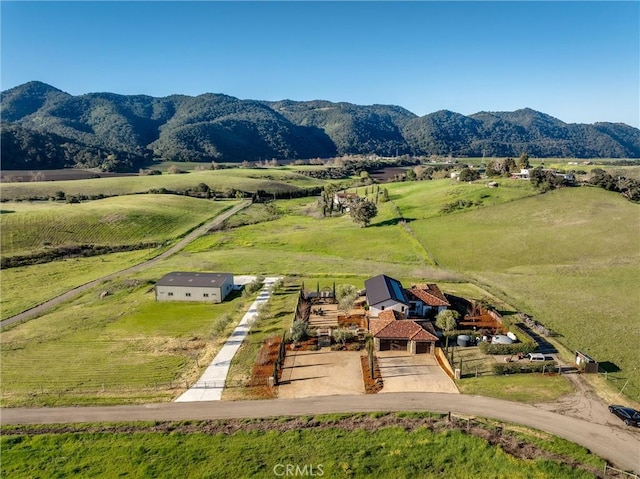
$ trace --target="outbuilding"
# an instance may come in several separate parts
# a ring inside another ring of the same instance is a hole
[[[233,274],[229,273],[197,272],[172,272],[161,278],[156,284],[155,289],[157,301],[185,301],[219,303],[223,301],[233,288],[234,279]]]
[[[591,357],[584,353],[580,351],[576,351],[575,356],[575,363],[583,372],[588,373],[597,373],[599,368],[598,363]]]

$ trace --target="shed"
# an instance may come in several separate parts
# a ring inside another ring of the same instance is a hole
[[[598,373],[598,362],[589,356],[584,353],[580,351],[576,351],[575,356],[575,363],[583,372],[588,373]]]
[[[161,278],[156,284],[155,289],[157,301],[189,301],[219,303],[223,301],[233,288],[233,274],[229,273],[197,272],[172,272]]]

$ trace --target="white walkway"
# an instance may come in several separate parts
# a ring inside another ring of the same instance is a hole
[[[257,316],[258,307],[270,299],[272,285],[280,277],[266,277],[263,288],[242,319],[211,364],[196,383],[184,393],[175,400],[178,402],[213,401],[220,400],[231,362],[233,358],[249,331]],[[233,282],[237,284],[239,278],[234,278]],[[252,280],[247,278],[249,283]]]

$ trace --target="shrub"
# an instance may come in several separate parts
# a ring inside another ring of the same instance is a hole
[[[512,374],[540,372],[557,372],[558,369],[556,361],[546,361],[542,362],[532,362],[522,363],[518,362],[504,363],[497,363],[493,365],[493,370],[496,375]]]
[[[481,342],[479,346],[481,352],[485,354],[494,355],[505,355],[522,353],[523,354],[527,354],[536,350],[538,344],[529,342],[521,342],[510,344],[494,344],[487,342]]]
[[[354,336],[353,332],[347,329],[337,329],[333,331],[333,337],[336,341],[341,343],[344,346],[348,340],[349,340]]]
[[[305,339],[309,336],[309,325],[307,321],[297,320],[293,322],[293,324],[290,330],[290,336],[291,340],[295,343],[299,343]]]

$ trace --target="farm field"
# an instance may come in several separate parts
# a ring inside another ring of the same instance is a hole
[[[32,197],[50,197],[61,191],[70,196],[123,195],[147,192],[154,189],[183,190],[189,188],[195,189],[199,183],[204,183],[217,192],[228,190],[239,190],[249,192],[260,190],[272,193],[278,191],[293,191],[303,188],[311,188],[321,186],[325,183],[286,169],[249,169],[236,168],[232,169],[196,171],[183,174],[168,174],[145,176],[133,176],[47,182],[2,183],[2,197],[5,201],[19,198],[26,199]]]
[[[372,413],[368,415],[337,415],[296,418],[276,418],[253,421],[110,424],[70,428],[3,428],[1,442],[3,453],[2,476],[25,477],[36,475],[74,475],[116,477],[126,474],[132,477],[275,477],[289,464],[314,471],[314,476],[337,477],[392,477],[397,478],[474,477],[529,478],[533,477],[574,478],[598,478],[605,462],[580,447],[532,430],[502,426],[499,434],[494,423],[475,422],[473,430],[463,430],[449,424],[440,415]]]
[[[174,239],[207,220],[234,206],[237,201],[212,201],[172,195],[133,195],[108,198],[76,204],[52,202],[13,202],[3,203],[0,218],[2,256],[33,253],[56,247],[85,244],[102,245],[133,245],[138,243],[161,242]]]
[[[0,275],[0,319],[5,319],[33,307],[76,287],[109,274],[122,270],[146,260],[150,254],[149,249],[140,250],[83,258],[73,258],[41,264],[4,269]]]
[[[99,291],[95,289],[46,315],[4,331],[0,338],[0,356],[2,364],[1,398],[3,407],[30,405],[115,404],[171,400],[198,377],[214,356],[244,313],[245,300],[238,295],[221,304],[156,303],[151,282],[127,279],[106,282],[98,288],[110,292],[104,299],[98,299]]]

